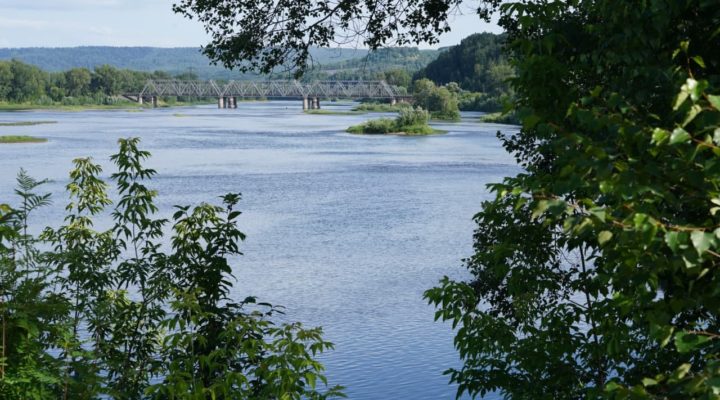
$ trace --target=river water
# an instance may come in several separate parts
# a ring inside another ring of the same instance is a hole
[[[323,326],[326,339],[335,343],[337,349],[322,356],[331,383],[346,386],[350,399],[453,399],[456,391],[441,372],[459,364],[449,325],[433,321],[434,309],[422,299],[423,291],[433,286],[444,275],[461,278],[465,275],[461,259],[472,254],[473,216],[489,196],[485,185],[519,171],[511,157],[504,152],[494,133],[515,127],[477,123],[477,114],[465,113],[462,122],[435,125],[449,134],[429,137],[357,136],[344,133],[344,128],[378,115],[309,115],[301,113],[299,102],[240,103],[233,111],[208,106],[147,110],[140,112],[117,111],[59,112],[40,111],[0,114],[0,121],[52,120],[58,124],[0,128],[0,135],[31,135],[49,138],[48,143],[0,145],[0,203],[11,200],[16,172],[22,167],[35,177],[53,180],[45,188],[53,193],[54,204],[35,214],[34,228],[60,224],[67,198],[64,190],[73,157],[90,156],[105,167],[105,177],[112,171],[108,156],[115,152],[117,138],[141,136],[143,148],[153,153],[148,165],[159,172],[150,185],[159,191],[160,216],[169,217],[175,204],[197,204],[228,192],[242,192],[240,227],[248,236],[242,247],[245,256],[233,261],[236,280],[233,295],[240,300],[251,294],[263,301],[286,306],[286,319],[302,321],[307,326]],[[326,104],[331,109],[350,109],[350,104]]]

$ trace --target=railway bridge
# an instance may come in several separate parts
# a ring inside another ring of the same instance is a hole
[[[397,101],[405,101],[408,97],[395,86],[390,85],[383,81],[334,81],[328,80],[324,81],[302,82],[294,80],[234,81],[222,82],[195,80],[148,80],[143,89],[140,93],[127,93],[122,96],[139,103],[150,102],[155,107],[159,96],[179,96],[201,98],[217,98],[218,108],[237,108],[237,99],[258,98],[287,99],[302,99],[303,110],[320,109],[320,100],[330,98],[355,99],[365,98],[388,99],[393,104]]]

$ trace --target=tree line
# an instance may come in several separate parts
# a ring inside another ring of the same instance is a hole
[[[75,68],[62,72],[47,72],[35,66],[27,64],[17,60],[0,61],[0,102],[25,103],[38,103],[42,104],[59,103],[68,105],[81,104],[101,104],[113,101],[112,97],[125,93],[140,92],[148,79],[197,79],[196,75],[192,73],[185,73],[173,76],[163,71],[147,72],[119,69],[109,65],[98,66],[92,70],[84,68]]]

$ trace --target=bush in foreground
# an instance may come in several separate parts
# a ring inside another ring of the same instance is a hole
[[[80,399],[103,398],[138,399],[325,399],[342,395],[340,386],[319,390],[317,381],[327,386],[322,365],[313,357],[333,347],[321,337],[321,328],[305,329],[298,323],[273,324],[273,316],[281,310],[271,305],[257,302],[253,296],[237,300],[230,297],[233,276],[228,257],[240,255],[239,244],[245,236],[237,227],[239,193],[222,196],[222,205],[177,206],[172,221],[156,218],[155,191],[144,185],[156,172],[141,166],[150,153],[137,149],[138,139],[120,140],[120,151],[111,158],[118,170],[111,176],[116,184],[118,201],[112,211],[106,183],[99,178],[102,169],[88,158],[76,159],[67,189],[71,197],[63,227],[46,229],[38,239],[27,232],[30,213],[50,203],[50,195],[34,193],[44,182],[34,180],[21,171],[18,178],[19,207],[0,204],[0,372],[0,399]],[[114,223],[107,231],[95,228],[93,221],[108,211]]]

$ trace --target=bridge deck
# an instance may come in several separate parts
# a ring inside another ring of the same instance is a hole
[[[228,97],[253,98],[261,97],[272,98],[371,98],[398,99],[408,97],[396,87],[388,84],[384,81],[325,81],[303,82],[287,80],[247,81],[230,81],[226,83],[219,83],[211,80],[207,81],[193,80],[149,80],[139,94],[125,94],[126,97],[148,98],[164,96],[211,97],[219,98]]]

